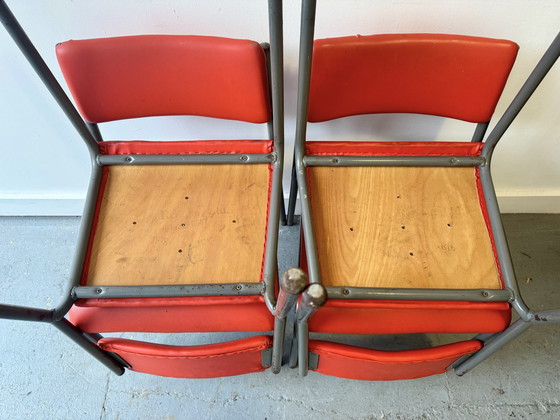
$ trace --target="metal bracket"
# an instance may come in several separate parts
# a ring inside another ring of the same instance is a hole
[[[316,370],[318,368],[319,358],[319,354],[309,352],[308,363],[308,369],[312,370]]]
[[[262,366],[265,367],[270,367],[272,364],[272,348],[267,348],[269,349],[265,349],[261,352]]]

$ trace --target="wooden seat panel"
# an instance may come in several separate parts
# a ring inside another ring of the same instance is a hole
[[[309,169],[310,194],[322,281],[327,286],[414,288],[438,288],[455,289],[502,288],[491,241],[479,200],[475,168],[365,167],[313,167]]]
[[[107,177],[91,249],[90,264],[86,268],[88,285],[145,285],[256,282],[261,280],[266,231],[269,188],[269,165],[152,165],[146,166],[113,166],[107,168]]]

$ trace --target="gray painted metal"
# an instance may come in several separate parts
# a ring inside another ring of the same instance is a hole
[[[52,325],[62,332],[99,361],[114,373],[120,376],[120,375],[124,374],[125,370],[121,360],[123,360],[114,358],[112,353],[106,352],[86,337],[82,331],[63,318],[63,319],[53,322]]]
[[[496,301],[512,301],[515,296],[510,290],[492,289],[422,289],[388,288],[369,288],[347,287],[327,287],[327,290],[329,298],[345,299],[392,300],[422,300],[435,301],[439,300],[452,301],[479,301],[483,302]]]
[[[90,123],[86,121],[85,123],[89,130],[92,135],[97,142],[102,142],[103,140],[98,124],[92,123]]]
[[[275,152],[274,156],[271,191],[269,207],[268,224],[263,274],[263,281],[266,286],[265,293],[265,301],[269,310],[273,313],[276,302],[274,283],[278,277],[277,256],[278,238],[281,204],[283,200],[282,184],[284,153],[284,98],[283,75],[283,23],[282,0],[269,0],[268,4],[269,16],[270,60],[271,93],[272,105],[274,146]]]
[[[524,84],[494,128],[489,135],[485,143],[482,154],[485,157],[489,157],[500,139],[536,89],[556,61],[560,55],[560,34],[559,32]]]
[[[237,296],[258,295],[263,293],[264,289],[263,283],[228,283],[224,284],[206,284],[184,285],[140,286],[78,286],[73,289],[73,295],[75,299],[98,298],[119,298],[142,297],[170,297],[193,296]]]
[[[49,323],[53,322],[54,318],[54,314],[53,310],[48,310],[36,308],[21,306],[8,305],[0,304],[0,319],[6,319],[26,321],[43,322]]]
[[[319,354],[309,352],[308,361],[308,369],[314,370],[318,368],[319,360],[320,357]]]
[[[267,154],[207,154],[185,155],[175,154],[177,155],[98,155],[97,160],[98,164],[103,166],[112,165],[159,165],[164,164],[168,165],[173,164],[256,164],[271,163],[276,161],[277,157],[275,153]]]
[[[263,367],[267,367],[271,366],[272,360],[272,353],[271,349],[266,349],[261,352],[261,362]]]
[[[297,110],[295,142],[295,162],[297,181],[301,206],[301,220],[305,245],[307,252],[307,262],[309,279],[311,283],[320,283],[320,274],[317,256],[317,249],[312,220],[308,188],[307,176],[303,160],[305,153],[305,146],[311,68],[316,4],[316,0],[302,0],[302,10],[300,36],[300,42],[297,96]]]
[[[407,157],[391,156],[304,156],[303,161],[305,166],[338,166],[342,167],[367,166],[381,166],[385,167],[389,166],[408,167],[467,167],[484,165],[486,160],[480,157],[458,156],[411,156]]]
[[[489,122],[484,122],[486,123],[481,123],[477,124],[475,131],[471,140],[471,142],[482,142],[484,138],[484,136],[488,128],[489,124]]]
[[[29,39],[21,26],[6,4],[4,0],[0,0],[0,19],[5,28],[26,58],[42,81],[84,141],[91,156],[95,156],[100,152],[97,143],[80,115],[34,46]]]
[[[560,310],[552,310],[550,311],[542,311],[534,314],[532,319],[531,322],[535,324],[538,323],[560,323]]]
[[[520,335],[520,334],[530,327],[530,323],[520,319],[515,322],[502,333],[497,335],[484,344],[484,347],[472,355],[466,360],[459,365],[455,367],[455,373],[460,376],[464,374],[486,359],[493,354],[503,346]]]
[[[279,373],[282,362],[282,355],[284,338],[285,334],[286,318],[296,302],[299,296],[307,284],[307,277],[303,270],[296,268],[290,268],[283,274],[280,286],[280,290],[275,311],[274,337],[272,363],[272,373]]]
[[[309,355],[308,348],[309,334],[308,323],[308,319],[326,303],[328,295],[326,288],[321,284],[315,283],[309,285],[302,293],[300,303],[296,313],[298,349],[298,368],[300,376],[306,376],[308,372],[308,359]]]
[[[501,269],[502,277],[506,287],[512,291],[514,298],[511,304],[522,319],[527,321],[531,316],[530,310],[524,302],[520,294],[504,230],[500,214],[497,200],[491,176],[490,167],[490,160],[487,165],[480,168],[479,172],[484,196],[493,236],[499,264]]]
[[[66,297],[55,310],[55,319],[62,319],[70,309],[74,301],[73,290],[80,283],[83,267],[87,252],[91,230],[94,221],[95,211],[102,175],[101,167],[95,164],[95,162],[92,158],[92,164],[91,175],[85,202],[83,214],[81,219],[75,251],[72,262],[66,295]]]
[[[295,212],[296,202],[298,190],[297,178],[296,169],[295,158],[295,154],[292,163],[291,177],[289,197],[288,206],[287,218],[287,222],[288,226],[292,226],[293,224]]]

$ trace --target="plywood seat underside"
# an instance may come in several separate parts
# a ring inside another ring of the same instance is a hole
[[[93,238],[90,244],[89,264],[85,267],[83,284],[91,286],[104,285],[158,285],[256,282],[261,281],[267,222],[269,187],[269,164],[239,165],[158,165],[105,167],[105,179]]]
[[[491,238],[481,206],[481,196],[475,168],[423,167],[313,167],[308,169],[313,222],[317,243],[321,280],[327,286],[451,289],[498,289],[502,288]]]

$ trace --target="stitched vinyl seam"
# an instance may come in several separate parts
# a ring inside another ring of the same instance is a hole
[[[168,152],[159,152],[161,153],[153,152],[133,152],[129,153],[121,151],[119,151],[116,153],[108,153],[108,150],[104,150],[103,155],[189,155],[218,154],[230,155],[231,154],[254,154],[254,152],[249,152],[237,150],[221,151],[217,150],[203,151],[205,152],[187,151],[174,153]],[[270,153],[272,149],[272,146],[266,146],[267,152],[262,152],[262,154]],[[105,149],[110,149],[112,145],[108,144],[108,145]],[[256,154],[260,154],[258,151]]]
[[[333,357],[338,358],[343,358],[351,360],[381,364],[390,365],[418,364],[422,363],[435,362],[441,361],[456,357],[458,358],[468,354],[474,353],[479,350],[465,351],[460,353],[434,359],[422,360],[418,360],[395,362],[372,360],[357,357],[342,355],[340,354],[322,350],[317,351],[310,346],[309,351],[316,353],[320,355],[324,355]]]
[[[359,154],[351,153],[353,154],[342,152],[336,152],[328,153],[324,152],[312,153],[311,152],[306,156],[315,156],[319,155],[326,156],[351,156],[355,157],[366,156],[375,156],[382,157],[386,156],[405,157],[429,157],[436,156],[461,157],[475,157],[480,155],[474,153],[470,154],[461,155],[457,155],[446,153],[424,153],[420,155],[416,154],[390,153],[379,153],[367,152]]]
[[[495,241],[486,205],[484,193],[481,182],[480,178],[479,169],[475,167],[475,182],[477,190],[478,195],[479,203],[485,224],[491,244],[495,262],[497,269],[501,286],[503,289],[505,286],[501,266],[497,252]]]
[[[222,353],[218,354],[195,356],[162,356],[145,354],[137,352],[119,349],[114,347],[115,346],[110,344],[104,346],[106,351],[117,353],[124,353],[140,357],[163,359],[168,359],[172,360],[179,359],[204,359],[221,357],[226,356],[230,356],[238,354],[254,352],[266,349],[272,346],[265,344],[233,352]]]

